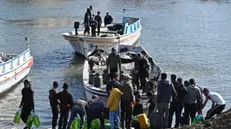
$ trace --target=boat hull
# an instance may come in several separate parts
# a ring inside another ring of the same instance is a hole
[[[108,99],[108,95],[106,91],[106,89],[95,87],[91,85],[88,83],[89,77],[89,65],[87,59],[84,64],[83,73],[83,83],[86,95],[86,99],[89,100],[91,100],[93,95],[95,95],[99,96],[100,100],[102,100],[105,106],[106,106],[107,101]],[[157,66],[160,71],[157,73],[150,74],[151,77],[151,75],[154,76],[159,76],[157,75],[163,72],[163,71],[158,64],[154,61],[155,65],[156,68]],[[148,100],[147,96],[144,94],[140,96],[142,97],[141,98],[144,102]],[[133,50],[138,52],[144,50],[144,51],[146,50],[141,47],[137,47],[138,49],[137,50],[133,49]],[[131,45],[130,47],[129,45],[129,48],[133,48]],[[123,46],[119,46],[122,47],[123,49]],[[135,46],[134,48],[137,48]]]
[[[20,64],[15,63],[19,61],[16,60],[22,60],[20,61],[24,60],[22,59],[24,55],[29,55],[27,54],[31,52],[28,50],[29,51],[25,51],[22,55],[17,57],[11,61],[7,62],[4,64],[4,66],[6,70],[9,64],[14,65],[15,68],[8,71],[3,72],[5,73],[0,74],[0,94],[2,94],[6,92],[10,89],[16,84],[26,77],[28,74],[33,64],[33,58],[32,56],[28,57],[28,59],[24,61]],[[3,65],[1,65],[1,71],[3,67]]]
[[[88,36],[82,37],[84,36],[78,36],[74,35],[74,32],[66,33],[63,34],[63,36],[71,45],[77,54],[80,54],[86,57],[87,57],[88,52],[92,50],[97,44],[98,48],[104,49],[106,52],[110,52],[110,51],[112,47],[116,47],[118,44],[121,45],[133,45],[137,43],[137,41],[139,41],[141,33],[142,27],[141,27],[134,32],[130,34],[123,35],[116,37],[107,37],[109,38],[101,37],[92,37]]]

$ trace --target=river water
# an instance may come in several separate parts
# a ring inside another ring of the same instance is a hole
[[[229,0],[116,0],[26,0],[0,0],[0,51],[19,53],[25,50],[27,46],[24,37],[31,37],[30,47],[35,60],[33,67],[27,78],[32,81],[33,88],[35,93],[35,111],[40,117],[42,128],[46,128],[51,127],[51,112],[48,100],[48,91],[52,86],[52,82],[55,80],[62,84],[66,82],[70,85],[69,88],[75,99],[85,97],[81,79],[83,66],[83,59],[75,55],[69,43],[62,38],[61,33],[73,30],[73,21],[77,20],[82,21],[86,9],[89,5],[93,5],[93,10],[95,14],[98,9],[103,17],[108,10],[116,21],[121,20],[122,13],[122,9],[126,9],[125,15],[130,16],[142,18],[143,32],[142,30],[141,42],[159,64],[160,64],[164,71],[170,74],[175,73],[185,80],[194,77],[198,85],[203,87],[207,87],[213,91],[218,92],[226,99],[228,109],[231,105],[230,87],[231,83],[231,68],[228,67],[231,63],[231,49],[230,45],[231,41],[231,5]],[[8,129],[11,122],[20,102],[23,85],[19,84],[8,93],[0,98],[0,125],[5,125],[1,129],[5,128]],[[63,89],[60,86],[59,90]],[[207,105],[206,109],[210,108]]]

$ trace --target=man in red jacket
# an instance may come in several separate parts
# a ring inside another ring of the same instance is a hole
[[[63,85],[63,91],[59,92],[57,96],[57,97],[60,101],[60,114],[59,125],[59,129],[66,129],[67,123],[67,121],[69,117],[69,110],[72,108],[73,104],[73,98],[71,94],[67,91],[68,87],[68,85],[69,84],[65,83]]]

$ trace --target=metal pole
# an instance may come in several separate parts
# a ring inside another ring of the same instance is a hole
[[[30,38],[25,37],[25,41],[27,41],[27,48],[29,48],[30,44]]]

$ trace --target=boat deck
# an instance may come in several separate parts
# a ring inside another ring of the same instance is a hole
[[[97,34],[97,29],[96,32],[96,37],[113,37],[117,37],[121,35],[115,31],[110,30],[106,27],[102,27],[100,28],[100,32],[99,36]],[[75,34],[75,31],[69,32],[68,36],[69,34],[69,36],[80,37],[80,36],[85,37],[92,37],[91,31],[91,29],[89,34],[86,33],[86,35],[84,35],[84,29],[80,30],[78,30],[78,35]]]
[[[93,71],[94,69],[96,73],[99,73],[101,80],[100,90],[101,89],[102,89],[106,91],[106,84],[103,84],[103,79],[102,74],[103,76],[103,72],[106,68],[106,65],[102,66],[100,65],[96,65],[93,67]],[[130,75],[134,65],[134,63],[127,63],[125,64],[121,64],[121,69],[124,73],[125,74],[129,74]],[[92,85],[90,85],[90,87],[95,87]]]

